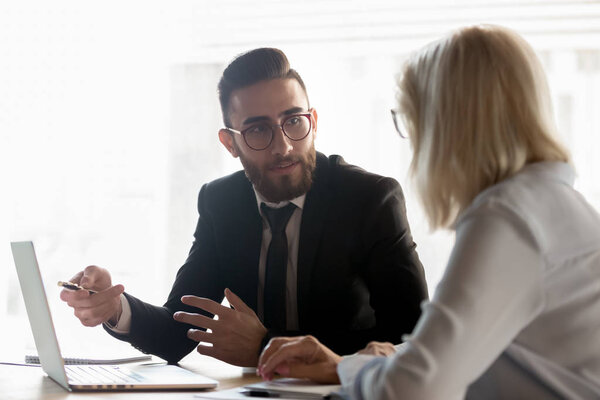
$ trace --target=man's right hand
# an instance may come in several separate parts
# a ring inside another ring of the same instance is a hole
[[[118,285],[112,286],[110,274],[106,269],[95,266],[88,266],[82,271],[76,274],[70,281],[76,283],[86,288],[98,292],[91,295],[87,290],[75,290],[63,289],[60,294],[60,298],[74,309],[74,314],[81,322],[85,326],[96,326],[105,322],[115,325],[122,311],[121,305],[120,296],[124,291],[123,285]]]

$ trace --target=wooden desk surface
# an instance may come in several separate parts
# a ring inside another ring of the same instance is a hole
[[[48,378],[40,367],[4,365],[0,363],[0,399],[5,400],[56,400],[61,399],[76,400],[97,398],[114,400],[149,399],[157,400],[186,399],[193,400],[196,392],[188,391],[137,392],[133,391],[127,392],[68,392],[52,380]],[[185,358],[180,364],[186,368],[219,381],[219,387],[215,390],[224,390],[260,381],[261,379],[254,374],[243,374],[242,368],[233,366],[208,357],[201,356],[196,353]]]

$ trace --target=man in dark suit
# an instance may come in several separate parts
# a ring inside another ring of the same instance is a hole
[[[85,326],[103,324],[112,335],[171,362],[177,362],[195,347],[201,353],[241,366],[255,366],[260,351],[271,337],[311,334],[338,353],[347,354],[361,349],[370,341],[400,342],[403,334],[411,332],[420,314],[420,302],[428,297],[425,280],[406,218],[403,194],[396,180],[372,174],[348,164],[339,156],[328,157],[315,151],[314,142],[317,130],[317,111],[310,107],[304,83],[280,50],[266,48],[253,50],[238,57],[226,68],[219,84],[219,92],[225,127],[219,131],[219,140],[232,155],[241,159],[244,170],[206,184],[201,189],[198,202],[199,218],[192,247],[187,260],[178,273],[167,302],[161,307],[148,304],[123,291],[123,285],[112,285],[108,271],[92,265],[72,278],[75,282],[100,292],[91,296],[86,292],[64,290],[61,295]],[[220,305],[225,295],[231,307]]]

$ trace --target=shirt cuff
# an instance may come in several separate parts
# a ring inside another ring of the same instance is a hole
[[[115,333],[123,335],[128,335],[130,331],[131,321],[131,309],[128,301],[122,293],[120,296],[122,311],[116,324],[117,325],[113,325],[108,322],[105,322],[104,325],[109,329]]]
[[[343,357],[342,361],[337,365],[337,371],[342,387],[346,393],[352,393],[354,388],[354,382],[361,369],[367,364],[377,357],[373,355],[357,354]]]

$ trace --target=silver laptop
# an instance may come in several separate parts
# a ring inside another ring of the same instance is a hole
[[[154,390],[199,389],[215,388],[219,382],[174,365],[163,364],[122,366],[118,365],[72,365],[65,366],[58,343],[33,244],[29,242],[11,242],[12,251],[35,343],[43,370],[55,381],[69,391]]]

